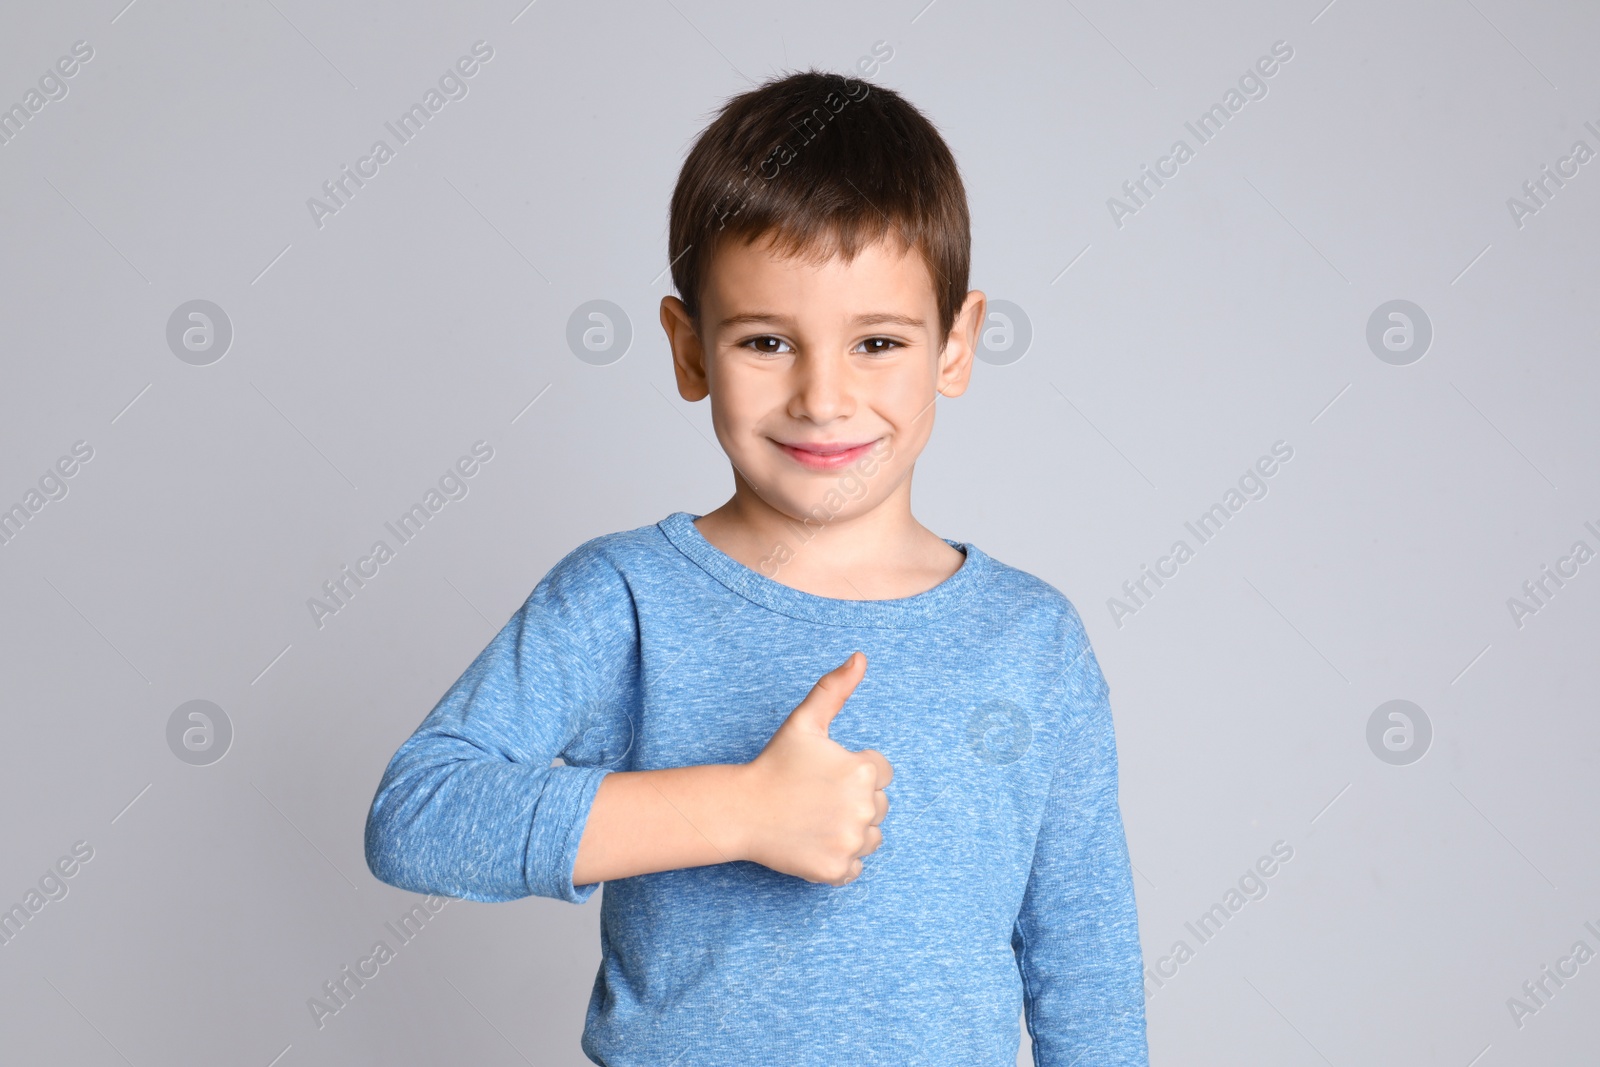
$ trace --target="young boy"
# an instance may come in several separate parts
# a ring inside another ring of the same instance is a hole
[[[377,878],[403,888],[489,902],[539,895],[581,904],[603,881],[601,957],[581,1047],[599,1065],[1014,1065],[1024,1009],[1038,1066],[1147,1064],[1141,958],[1107,687],[1074,606],[1048,583],[920,526],[910,511],[911,471],[932,430],[935,398],[965,391],[985,311],[984,294],[966,291],[970,233],[964,190],[952,155],[930,122],[893,91],[813,71],[776,80],[731,100],[692,147],[672,197],[669,248],[677,296],[660,306],[681,396],[709,400],[716,433],[733,466],[734,494],[720,509],[592,539],[561,559],[398,751],[383,776],[366,825],[366,859]]]

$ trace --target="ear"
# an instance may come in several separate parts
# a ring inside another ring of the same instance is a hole
[[[661,300],[660,319],[671,349],[677,386],[681,396],[687,401],[694,402],[709,396],[709,391],[703,347],[685,305],[678,297],[668,295]]]
[[[987,300],[985,294],[977,289],[968,293],[964,302],[954,319],[939,360],[937,387],[939,393],[948,397],[958,396],[964,393],[969,383],[974,359],[986,315]]]

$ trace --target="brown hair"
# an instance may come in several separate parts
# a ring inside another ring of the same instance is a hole
[[[966,295],[970,258],[970,222],[964,188],[953,155],[931,121],[896,92],[833,73],[811,70],[780,77],[730,99],[698,138],[684,162],[671,200],[668,248],[674,285],[698,329],[701,289],[716,249],[722,240],[770,238],[779,253],[851,258],[894,228],[902,246],[919,250],[933,280],[940,318],[939,344],[942,348]]]

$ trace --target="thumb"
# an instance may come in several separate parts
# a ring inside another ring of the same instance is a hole
[[[794,710],[786,721],[802,728],[807,732],[827,736],[829,726],[864,675],[866,666],[866,656],[857,650],[840,666],[822,676],[804,699]]]

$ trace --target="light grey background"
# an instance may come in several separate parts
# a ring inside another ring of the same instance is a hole
[[[377,883],[363,865],[361,826],[385,761],[556,560],[587,537],[716,507],[731,486],[704,407],[677,399],[655,309],[666,281],[665,206],[684,150],[723,98],[786,68],[850,68],[880,40],[894,52],[871,80],[904,91],[941,127],[962,165],[974,213],[973,285],[1024,309],[1034,336],[1022,360],[978,366],[968,395],[943,402],[915,492],[922,522],[1051,581],[1078,604],[1111,685],[1146,961],[1154,966],[1182,938],[1195,953],[1149,995],[1152,1060],[1169,1064],[1551,1064],[1595,1056],[1600,962],[1587,963],[1519,1026],[1506,1002],[1600,925],[1595,708],[1600,562],[1590,562],[1519,626],[1506,602],[1600,524],[1594,339],[1600,162],[1590,162],[1519,226],[1506,202],[1600,123],[1594,6],[1497,0],[999,4],[955,0],[785,5],[682,1],[393,4],[103,2],[4,6],[0,105],[10,106],[81,39],[95,54],[0,152],[4,384],[0,400],[0,506],[10,508],[79,440],[95,454],[0,552],[3,612],[0,905],[9,909],[79,840],[95,854],[0,952],[0,1032],[5,1062],[97,1064],[572,1064],[598,957],[598,902],[451,903],[321,1030],[306,1004],[420,898]],[[495,459],[320,630],[305,604],[481,438]],[[320,229],[305,204],[480,39],[495,56]],[[1115,225],[1108,203],[1280,39],[1294,57],[1134,215]],[[1294,457],[1134,615],[1116,620],[1106,602],[1159,557],[1278,440]],[[600,298],[625,308],[635,336],[622,360],[594,366],[567,349],[568,315]],[[1368,316],[1394,298],[1424,308],[1435,336],[1419,362],[1391,366],[1367,347]],[[220,705],[235,731],[225,759],[194,767],[168,749],[168,718],[196,698]],[[222,360],[195,367],[167,347],[168,316],[196,298],[223,308],[235,335]],[[1393,698],[1424,708],[1434,735],[1421,761],[1392,766],[1367,747],[1368,717]],[[1186,929],[1279,840],[1295,854],[1204,946]]]

